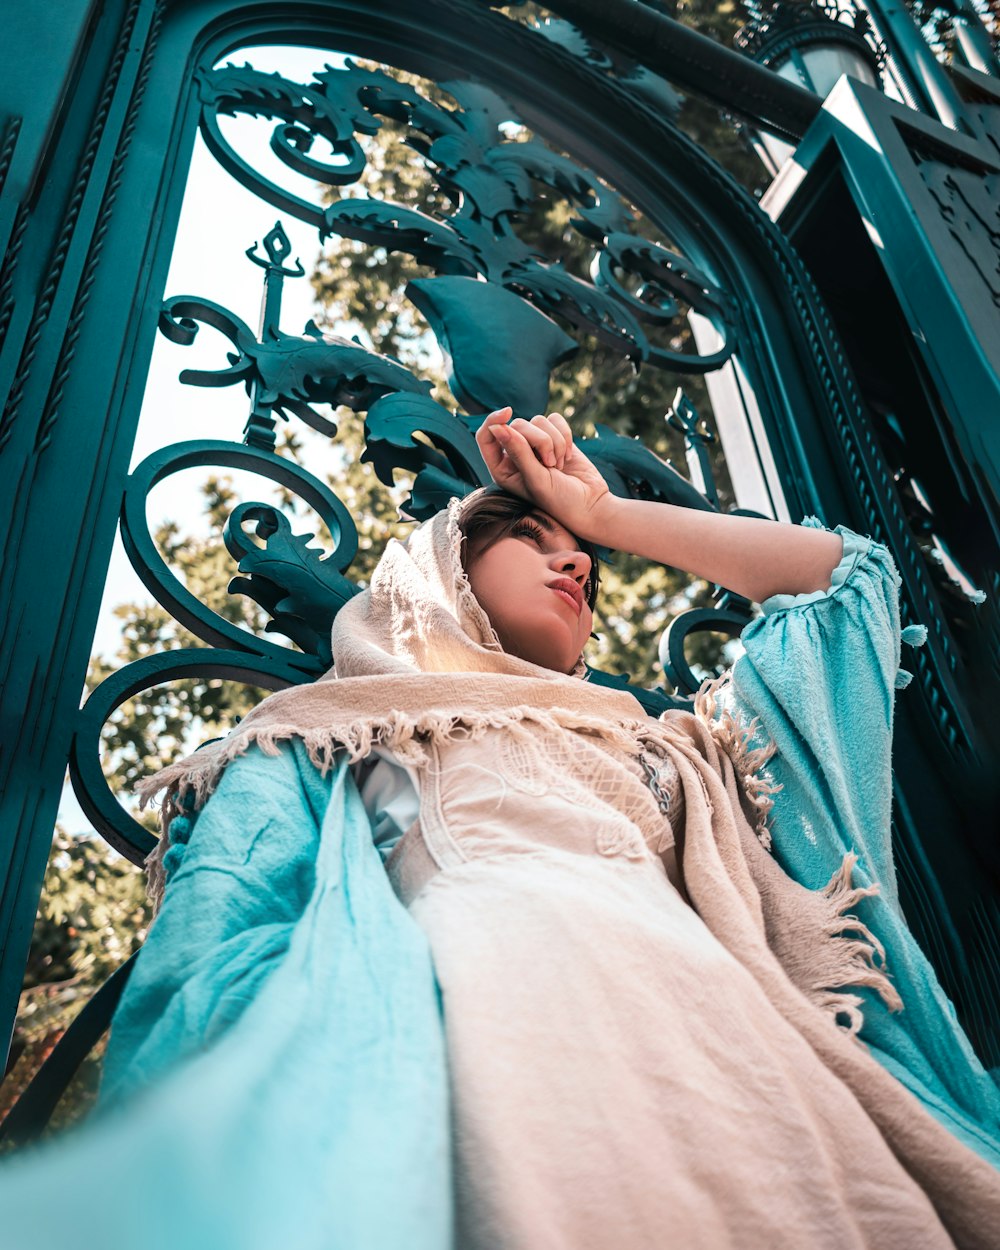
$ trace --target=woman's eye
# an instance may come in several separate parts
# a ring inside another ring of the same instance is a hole
[[[534,541],[540,544],[543,539],[543,532],[538,525],[530,521],[525,520],[517,523],[509,532],[514,536],[528,536]]]

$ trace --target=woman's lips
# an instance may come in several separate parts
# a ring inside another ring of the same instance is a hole
[[[578,617],[582,611],[582,600],[561,585],[556,584],[549,587],[558,595],[571,605]]]

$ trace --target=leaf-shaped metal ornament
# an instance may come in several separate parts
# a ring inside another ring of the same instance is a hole
[[[511,273],[509,284],[529,295],[546,310],[560,316],[578,329],[591,333],[600,341],[618,350],[635,362],[642,361],[650,352],[646,336],[639,323],[626,306],[613,295],[573,276],[559,262],[547,265],[528,260]]]
[[[303,336],[279,334],[275,341],[257,345],[248,353],[253,359],[260,382],[263,402],[272,404],[279,412],[284,406],[293,407],[296,401],[346,405],[356,410],[366,409],[380,396],[393,392],[428,393],[431,384],[416,377],[395,359],[373,352],[351,340],[322,334],[311,321]]]
[[[320,234],[323,239],[336,235],[352,238],[386,248],[388,252],[401,251],[413,255],[418,262],[443,267],[446,272],[475,274],[481,267],[480,258],[452,226],[419,211],[388,202],[369,199],[340,200],[325,210]]]
[[[577,343],[543,312],[501,285],[462,277],[437,277],[409,282],[405,292],[431,326],[445,355],[450,389],[469,411],[490,411],[510,404],[516,416],[528,418],[547,409],[551,370],[577,353]],[[483,326],[489,326],[489,351],[484,351]]]
[[[490,478],[470,425],[478,425],[480,417],[463,420],[426,396],[390,395],[378,401],[369,411],[365,422],[366,450],[361,459],[373,464],[378,478],[390,486],[394,481],[394,470],[399,468],[417,473],[411,496],[402,506],[404,514],[419,520],[425,519],[445,505],[452,496],[464,496],[477,486],[488,483]]]
[[[272,505],[248,502],[235,509],[227,521],[224,532],[227,549],[239,560],[238,569],[242,575],[231,580],[228,591],[246,595],[256,601],[272,618],[265,627],[267,632],[281,632],[308,653],[315,655],[328,665],[331,661],[330,632],[336,612],[360,590],[342,574],[345,561],[336,555],[324,556],[321,549],[309,546],[314,534],[294,534],[288,519]],[[246,538],[244,524],[255,521],[255,535],[264,540],[263,548]]]
[[[654,324],[680,323],[682,311],[677,302],[678,296],[695,312],[710,321],[719,336],[719,347],[707,354],[684,353],[647,344],[644,360],[653,365],[702,374],[718,368],[733,354],[733,336],[724,304],[724,298],[707,277],[685,258],[662,246],[626,233],[609,234],[591,269],[595,284],[621,304],[631,309],[634,315]],[[622,280],[629,275],[637,281],[638,289],[634,293]]]
[[[578,440],[578,444],[599,469],[613,493],[621,497],[650,499],[702,510],[714,510],[713,505],[680,473],[670,463],[663,460],[636,439],[625,437],[603,425],[596,425],[596,438]]]
[[[271,149],[290,169],[328,185],[350,185],[363,173],[367,158],[354,132],[374,134],[382,124],[361,105],[358,96],[367,79],[377,77],[353,65],[340,91],[332,90],[324,80],[308,85],[292,82],[278,74],[260,72],[245,64],[242,68],[231,64],[199,75],[197,82],[202,105],[201,132],[209,149],[232,176],[283,212],[289,212],[312,225],[321,225],[322,208],[276,185],[243,159],[226,138],[219,125],[219,117],[245,115],[281,120],[282,124],[271,134]],[[321,162],[307,156],[316,136],[329,144],[335,160]]]
[[[193,296],[178,296],[165,301],[160,317],[160,330],[173,342],[186,346],[194,342],[200,321],[224,333],[237,350],[228,355],[229,367],[221,370],[183,370],[180,381],[199,386],[222,387],[241,382],[253,389],[255,408],[282,414],[294,413],[318,431],[332,437],[337,427],[314,410],[312,404],[345,405],[354,410],[365,410],[380,397],[395,392],[427,394],[431,384],[418,378],[395,359],[376,353],[351,340],[323,333],[310,321],[303,335],[289,335],[273,327],[267,339],[260,342],[245,323],[220,305]]]
[[[510,171],[516,169],[521,177],[527,176],[567,195],[578,205],[579,218],[573,219],[570,224],[599,245],[609,233],[626,231],[635,221],[634,215],[617,194],[598,180],[593,173],[566,156],[547,147],[536,139],[524,142],[504,144],[496,150],[495,168],[509,178],[513,176]]]

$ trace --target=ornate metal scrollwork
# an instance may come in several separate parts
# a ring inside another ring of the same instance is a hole
[[[688,638],[702,632],[722,633],[732,638],[737,638],[751,618],[751,606],[749,601],[728,591],[722,591],[713,608],[691,608],[674,618],[661,637],[659,648],[659,658],[666,677],[676,690],[688,695],[695,693],[701,684],[701,680],[693,671],[685,653],[685,645]]]
[[[141,864],[155,845],[156,839],[121,806],[108,784],[100,764],[102,728],[117,709],[129,699],[162,683],[194,677],[229,679],[271,689],[281,689],[302,679],[289,673],[285,680],[276,673],[274,664],[255,653],[216,647],[212,648],[181,648],[143,657],[105,679],[90,696],[80,713],[71,746],[69,774],[75,795],[90,823],[118,852],[136,864]]]
[[[287,518],[274,506],[247,501],[231,513],[224,530],[224,541],[242,575],[230,581],[229,591],[253,598],[272,617],[264,629],[285,634],[308,655],[317,657],[323,670],[331,664],[330,633],[332,621],[340,607],[360,590],[341,573],[354,554],[355,541],[347,551],[338,551],[338,558],[323,556],[319,549],[309,546],[314,534],[295,535]],[[265,540],[263,548],[247,538],[244,523],[255,522],[255,535]]]
[[[696,356],[649,345],[647,363],[682,372],[705,373],[720,368],[732,354],[734,347],[732,330],[728,325],[722,299],[709,280],[684,258],[663,247],[621,232],[614,232],[607,237],[604,248],[595,259],[593,273],[596,284],[612,291],[642,318],[667,325],[679,315],[678,295],[711,322],[721,341],[715,352]],[[626,274],[639,279],[641,284],[635,294],[627,290],[618,274]]]
[[[491,480],[473,434],[482,417],[466,418],[453,414],[429,398],[392,395],[381,399],[370,409],[365,422],[366,449],[361,460],[371,463],[380,481],[387,485],[394,484],[396,468],[416,473],[412,492],[401,509],[416,520],[426,519],[444,506],[453,495],[461,496]],[[418,433],[430,440],[430,445],[413,437]]]
[[[357,96],[328,95],[321,81],[308,85],[294,83],[275,73],[264,73],[247,66],[229,65],[198,77],[199,96],[202,103],[201,132],[211,152],[225,169],[243,185],[253,188],[266,201],[317,227],[322,224],[322,208],[268,182],[234,150],[221,131],[219,117],[249,115],[281,120],[272,135],[270,148],[291,169],[330,186],[349,185],[361,177],[367,158],[355,134],[375,134],[381,123],[369,114]],[[307,155],[317,138],[327,141],[337,161],[319,162]],[[363,78],[379,79],[385,75],[357,70],[358,94],[368,85]]]
[[[179,622],[208,644],[255,653],[260,661],[274,663],[286,684],[315,677],[324,668],[319,649],[310,654],[300,654],[261,639],[209,609],[180,582],[164,560],[147,528],[146,501],[149,492],[165,478],[193,467],[216,466],[248,470],[291,490],[318,513],[334,539],[334,552],[318,563],[315,577],[325,584],[331,602],[345,602],[355,591],[343,575],[357,551],[357,533],[349,512],[329,488],[290,460],[260,450],[222,441],[201,440],[171,446],[152,454],[135,469],[127,483],[121,512],[121,533],[126,552],[142,582]],[[253,574],[255,561],[243,534],[236,534],[240,521],[232,522],[227,547],[242,561],[239,571]],[[266,510],[270,505],[256,504],[250,506]],[[240,590],[248,589],[241,581]]]
[[[736,46],[754,59],[770,65],[778,61],[790,51],[811,44],[828,45],[835,41],[849,46],[870,65],[877,79],[885,67],[888,51],[874,32],[867,11],[850,0],[811,0],[807,3],[789,3],[785,0],[744,0],[743,5],[751,20],[737,32],[734,41]]]
[[[248,248],[247,256],[266,270],[262,335],[258,338],[241,319],[222,306],[196,296],[176,296],[164,301],[159,320],[160,331],[173,342],[187,347],[195,341],[199,320],[224,334],[237,350],[228,355],[229,367],[221,370],[184,370],[179,377],[183,383],[217,388],[243,382],[253,402],[244,435],[247,444],[268,450],[274,447],[274,412],[285,418],[290,411],[316,430],[331,437],[336,434],[336,425],[323,417],[310,406],[316,402],[365,410],[379,397],[393,392],[428,393],[431,385],[419,379],[397,361],[364,348],[358,342],[324,334],[310,321],[303,336],[282,333],[279,326],[282,277],[303,275],[303,270],[285,270],[282,264],[291,247],[279,222],[264,239],[269,259],[265,263]]]
[[[483,84],[450,81],[439,85],[458,103],[454,110],[430,101],[414,87],[348,60],[344,68],[325,68],[308,87],[231,66],[204,75],[202,125],[207,143],[232,172],[264,199],[318,227],[322,236],[339,235],[410,255],[437,275],[413,279],[406,293],[428,319],[451,363],[450,385],[469,412],[511,403],[518,415],[544,410],[550,370],[577,350],[577,342],[560,327],[559,321],[622,352],[635,362],[699,373],[720,366],[733,351],[724,298],[688,261],[630,232],[635,217],[622,200],[591,172],[533,138],[522,142],[505,134],[504,126],[517,120],[510,105]],[[340,198],[323,209],[285,191],[247,166],[225,141],[217,122],[222,112],[282,119],[271,146],[287,165],[335,188],[356,180],[363,168],[358,142],[347,128],[373,135],[385,116],[407,126],[407,143],[423,155],[438,187],[455,207],[448,215],[433,216],[408,206],[367,198]],[[577,210],[571,225],[594,245],[597,280],[591,282],[568,271],[558,257],[546,258],[517,235],[517,221],[533,206],[536,183],[562,194]],[[651,340],[646,325],[680,327],[681,308],[661,297],[667,291],[713,322],[720,333],[720,347],[707,357],[664,349]],[[324,165],[305,157],[315,137],[324,138],[345,159],[345,165]],[[656,298],[633,297],[626,286],[629,274]],[[517,384],[505,364],[513,351],[518,351]],[[483,360],[483,328],[488,326],[492,347],[488,360]]]
[[[275,690],[316,678],[330,665],[329,627],[337,608],[358,590],[344,575],[357,551],[357,532],[349,512],[328,487],[293,462],[263,450],[225,441],[202,440],[170,446],[150,455],[131,474],[124,494],[120,525],[125,551],[145,586],[178,621],[209,645],[204,648],[182,648],[144,657],[111,675],[91,694],[81,712],[71,751],[70,778],[79,801],[91,824],[121,853],[139,864],[155,842],[149,833],[118,803],[100,767],[102,726],[127,699],[160,683],[194,677],[226,678]],[[210,609],[180,582],[157,549],[146,520],[146,499],[155,485],[172,475],[198,466],[210,466],[249,470],[293,492],[317,512],[333,538],[333,551],[325,556],[308,545],[313,535],[293,536],[290,524],[271,505],[249,502],[238,507],[229,518],[224,537],[229,550],[239,564],[229,590],[253,597],[272,618],[265,629],[283,633],[303,649],[299,652],[260,638]],[[264,539],[263,548],[247,536],[243,523],[256,521],[256,537]]]

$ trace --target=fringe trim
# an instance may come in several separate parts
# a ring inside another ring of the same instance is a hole
[[[143,864],[146,874],[146,896],[151,906],[153,918],[159,913],[164,898],[166,886],[166,878],[163,860],[169,846],[169,820],[165,820],[161,810],[161,835],[153,849],[145,859]]]
[[[255,743],[266,755],[276,756],[284,742],[301,739],[314,766],[325,776],[341,751],[351,764],[367,757],[377,745],[386,748],[402,762],[423,766],[429,761],[428,746],[479,739],[493,728],[508,728],[529,723],[549,731],[572,730],[603,738],[636,757],[655,736],[647,719],[617,722],[561,709],[550,711],[526,705],[498,713],[424,713],[416,717],[399,711],[379,718],[359,718],[338,728],[307,731],[291,724],[241,727],[231,738],[186,758],[139,783],[137,790],[143,808],[164,790],[160,808],[161,838],[146,860],[147,890],[155,915],[162,903],[166,882],[163,860],[171,846],[170,827],[175,818],[199,809],[215,789],[226,766]],[[844,991],[849,987],[870,986],[894,1012],[902,1009],[902,1002],[885,969],[885,950],[878,938],[850,911],[861,899],[878,894],[879,886],[855,887],[851,879],[858,858],[851,851],[824,889],[808,893],[814,905],[808,927],[825,941],[809,943],[808,985],[798,982],[812,1002],[831,1015],[850,1034],[857,1034],[863,1025],[862,997]],[[733,764],[758,818],[756,834],[767,850],[772,840],[764,822],[772,806],[770,796],[781,788],[756,775],[775,750],[773,743],[750,749],[757,719],[744,726],[726,709],[716,719],[717,695],[726,677],[703,686],[696,699],[696,713]]]
[[[854,852],[848,852],[826,887],[809,893],[820,905],[819,932],[824,941],[811,945],[808,984],[802,987],[813,1003],[833,1017],[837,1025],[853,1037],[862,1029],[864,998],[849,990],[867,986],[876,992],[891,1012],[903,1010],[903,1002],[885,967],[885,949],[879,939],[850,911],[860,900],[880,894],[879,885],[853,886],[852,873],[858,861]],[[744,725],[728,708],[720,708],[718,696],[731,679],[728,673],[702,686],[695,698],[695,714],[706,726],[720,750],[731,759],[748,801],[756,813],[755,833],[766,850],[771,851],[772,839],[766,821],[773,807],[772,796],[783,788],[760,775],[760,771],[777,750],[773,740],[755,748],[750,745],[759,728],[758,716]]]
[[[808,994],[816,1004],[832,1015],[847,1033],[855,1036],[863,1026],[862,999],[857,995],[843,992],[845,987],[867,986],[876,992],[891,1012],[903,1010],[903,1002],[885,969],[885,947],[866,925],[848,911],[862,899],[879,895],[878,884],[862,887],[852,885],[853,870],[858,861],[854,852],[844,855],[841,866],[824,888],[816,893],[827,903],[828,915],[824,928],[828,940]]]
[[[156,911],[162,901],[165,884],[163,860],[169,846],[169,826],[177,815],[201,808],[214,791],[227,765],[256,744],[265,755],[278,756],[282,744],[297,738],[304,744],[311,762],[325,777],[339,753],[346,752],[349,765],[367,758],[377,746],[388,750],[402,763],[420,767],[427,763],[428,747],[452,742],[477,740],[493,729],[514,727],[527,722],[549,731],[571,730],[603,738],[630,755],[640,754],[642,721],[613,723],[603,718],[560,709],[550,711],[524,704],[501,713],[455,713],[429,712],[415,716],[399,711],[377,718],[359,718],[339,727],[307,731],[296,725],[286,724],[241,727],[225,740],[185,758],[140,781],[135,788],[142,810],[155,800],[157,793],[164,792],[160,805],[161,838],[146,860],[147,893]]]
[[[706,683],[699,689],[694,701],[695,714],[706,726],[719,749],[732,761],[748,802],[754,810],[754,830],[763,847],[770,852],[772,848],[772,836],[766,822],[773,807],[772,796],[782,789],[781,785],[769,781],[760,772],[776,751],[776,744],[770,740],[758,748],[750,745],[760,727],[759,717],[755,717],[747,724],[742,723],[728,708],[719,708],[718,694],[729,684],[731,673],[727,672],[720,677]]]

